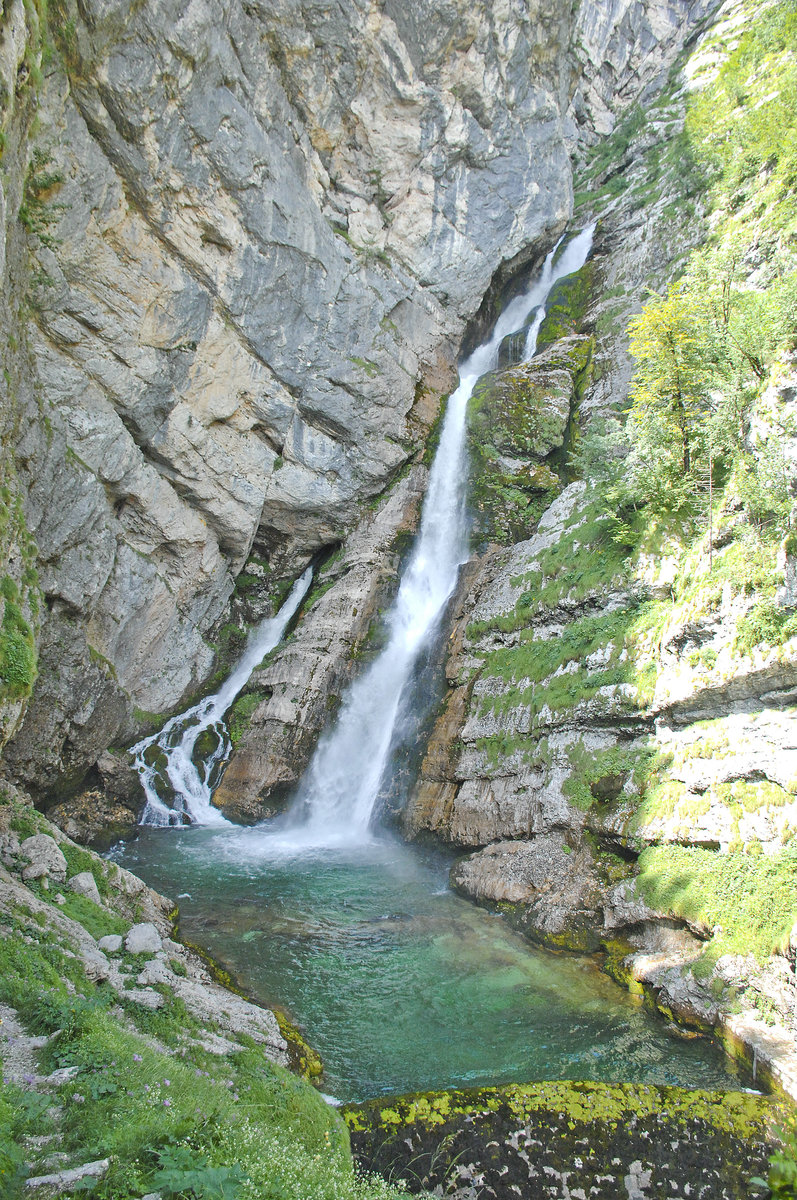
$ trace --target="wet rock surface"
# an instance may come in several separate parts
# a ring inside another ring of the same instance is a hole
[[[418,1094],[344,1107],[356,1159],[364,1166],[462,1200],[478,1195],[511,1200],[519,1195],[560,1200],[563,1195],[583,1195],[602,1200],[652,1200],[699,1195],[709,1200],[734,1200],[747,1193],[750,1177],[765,1172],[775,1111],[765,1098],[740,1093],[688,1092],[673,1088],[585,1083],[540,1083],[493,1089]]]

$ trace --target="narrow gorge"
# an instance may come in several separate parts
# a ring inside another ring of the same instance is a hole
[[[0,0],[0,251],[2,342],[0,733],[0,1053],[0,1195],[387,1200],[409,1192],[454,1197],[788,1197],[797,1194],[797,721],[797,141],[797,11],[793,1],[519,0],[289,0],[276,8],[253,0]]]

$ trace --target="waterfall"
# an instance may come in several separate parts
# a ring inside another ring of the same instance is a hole
[[[460,566],[467,560],[466,476],[465,433],[468,401],[479,378],[496,366],[500,343],[506,335],[522,328],[533,310],[538,310],[526,338],[525,359],[534,355],[546,298],[557,281],[583,266],[591,247],[594,226],[583,231],[569,243],[557,261],[555,247],[544,264],[540,277],[525,294],[514,299],[499,317],[491,337],[461,364],[459,385],[448,402],[439,443],[431,469],[419,534],[388,620],[388,641],[384,650],[351,686],[334,729],[322,738],[302,782],[285,832],[296,845],[315,846],[351,845],[365,841],[394,738],[403,693],[421,651],[433,636],[445,607],[454,590]]]
[[[297,610],[311,583],[313,569],[309,566],[294,585],[276,616],[264,620],[250,635],[246,651],[218,692],[184,712],[170,719],[158,733],[142,740],[131,749],[147,800],[140,824],[162,826],[186,824],[219,825],[230,824],[211,803],[212,790],[219,767],[228,758],[231,745],[223,717],[265,655],[279,643],[289,622]],[[212,731],[216,743],[209,755],[202,757],[198,767],[194,760],[194,750],[199,737],[207,730]],[[170,808],[157,793],[157,780],[165,772],[176,798]]]

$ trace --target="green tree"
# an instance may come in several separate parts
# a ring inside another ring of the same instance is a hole
[[[708,393],[704,351],[701,336],[703,321],[699,307],[679,284],[669,288],[666,298],[651,292],[652,298],[640,315],[629,323],[630,349],[637,363],[630,394],[632,401],[629,416],[632,438],[642,450],[648,448],[652,457],[664,455],[675,475],[688,476],[693,466],[694,448],[711,407]]]

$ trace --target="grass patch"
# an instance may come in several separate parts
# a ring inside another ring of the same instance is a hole
[[[0,1193],[7,1200],[23,1197],[26,1169],[18,1140],[28,1133],[50,1132],[43,1114],[52,1102],[64,1109],[57,1133],[68,1165],[110,1156],[110,1170],[91,1190],[98,1200],[130,1200],[158,1190],[164,1198],[184,1196],[244,1200],[394,1200],[405,1192],[377,1178],[361,1177],[354,1172],[344,1122],[312,1086],[269,1061],[251,1039],[241,1038],[239,1050],[220,1057],[191,1040],[207,1032],[165,987],[165,1007],[153,1012],[87,979],[79,961],[46,926],[48,916],[22,907],[3,918],[10,926],[0,944],[0,998],[15,1007],[28,1030],[51,1037],[41,1054],[40,1071],[70,1066],[74,1076],[45,1098],[0,1084]]]
[[[753,954],[761,963],[788,944],[790,931],[797,917],[797,847],[788,847],[775,855],[759,856],[738,852],[726,853],[676,845],[645,848],[639,859],[638,891],[653,908],[670,912],[683,919],[702,923],[715,931],[710,943],[711,959],[723,954]]]
[[[648,746],[614,746],[601,750],[589,751],[579,742],[567,749],[572,770],[564,785],[565,794],[580,809],[587,810],[596,802],[610,802],[617,799],[631,781],[636,795],[644,791],[654,773],[658,757],[655,748]]]
[[[60,912],[79,923],[96,939],[113,934],[125,934],[129,928],[129,922],[103,908],[87,897],[70,891],[65,891],[65,903],[57,906]]]

